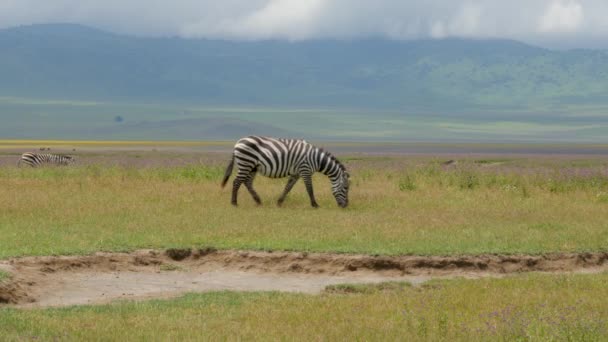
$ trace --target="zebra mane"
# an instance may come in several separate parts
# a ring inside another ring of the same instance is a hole
[[[337,164],[340,169],[344,172],[346,172],[346,169],[344,165],[332,154],[326,150],[322,148],[318,148],[319,152],[323,153],[328,157],[334,162]]]

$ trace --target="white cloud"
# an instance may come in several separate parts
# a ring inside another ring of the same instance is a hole
[[[252,35],[255,37],[262,37],[285,36],[289,38],[309,38],[314,30],[315,22],[324,4],[323,0],[271,0],[264,8],[248,16],[234,27],[236,35]]]
[[[482,11],[482,9],[480,5],[465,4],[459,11],[452,21],[451,28],[455,35],[463,35],[461,36],[476,35],[478,31],[479,33]]]
[[[548,8],[540,20],[540,26],[539,28],[541,32],[555,33],[568,32],[576,32],[580,27],[584,19],[584,13],[582,5],[575,1],[554,1]]]
[[[437,39],[445,38],[447,35],[444,23],[440,21],[439,21],[432,24],[430,34],[432,38],[439,38]]]
[[[315,22],[319,16],[325,4],[325,0],[270,0],[266,4],[239,17],[226,18],[215,23],[207,18],[194,23],[184,25],[178,30],[182,35],[194,37],[199,36],[215,35],[226,36],[235,38],[256,39],[278,38],[295,39],[301,39],[314,38],[315,29]]]
[[[384,37],[399,39],[458,37],[483,38],[507,38],[539,43],[545,42],[578,45],[608,40],[608,0],[602,0],[348,0],[101,0],[0,0],[0,27],[37,23],[60,22],[79,23],[117,32],[130,34],[242,39],[286,39]]]

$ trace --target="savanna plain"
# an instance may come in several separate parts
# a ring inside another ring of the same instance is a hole
[[[337,207],[330,191],[329,180],[318,174],[313,182],[320,209],[312,209],[302,183],[297,184],[281,208],[275,203],[286,181],[257,177],[254,184],[264,203],[257,207],[245,189],[240,190],[238,208],[230,205],[230,187],[221,189],[219,184],[230,155],[231,143],[1,141],[0,146],[0,259],[7,262],[35,256],[91,255],[96,252],[129,252],[145,249],[160,251],[175,249],[351,254],[390,258],[402,256],[439,257],[482,256],[520,256],[599,255],[598,267],[564,272],[525,272],[470,279],[464,277],[433,279],[416,285],[402,282],[333,285],[316,294],[297,293],[220,291],[188,294],[175,298],[112,302],[100,305],[22,308],[11,304],[0,304],[0,337],[4,340],[163,340],[194,339],[315,340],[605,340],[608,336],[608,273],[604,270],[608,248],[608,146],[581,146],[585,152],[551,153],[561,148],[530,146],[510,147],[496,144],[494,152],[468,152],[479,147],[436,148],[437,153],[414,153],[428,150],[429,146],[402,146],[393,146],[328,143],[326,147],[345,164],[351,175],[350,206],[344,210]],[[70,167],[16,168],[19,154],[45,145],[53,151],[75,155],[77,162]],[[0,295],[18,275],[0,269]],[[180,263],[159,268],[158,272],[179,272]]]

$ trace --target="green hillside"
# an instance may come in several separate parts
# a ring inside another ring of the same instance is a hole
[[[601,51],[551,51],[505,40],[433,40],[408,42],[379,40],[285,42],[279,41],[239,42],[232,41],[143,38],[120,36],[74,25],[37,25],[0,31],[0,92],[6,96],[88,99],[188,101],[209,104],[235,104],[362,107],[373,108],[451,108],[458,107],[523,108],[586,104],[608,104],[608,54]]]
[[[393,41],[376,39],[344,41],[317,40],[297,42],[277,41],[259,41],[255,42],[132,37],[113,34],[81,26],[56,24],[0,29],[0,137],[15,138],[202,139],[230,139],[246,133],[295,135],[333,139],[420,140],[599,141],[608,140],[608,52],[588,50],[554,51],[505,40],[460,40]],[[125,120],[114,121],[118,115]]]

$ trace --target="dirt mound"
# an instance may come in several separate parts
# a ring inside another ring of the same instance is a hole
[[[540,255],[416,256],[376,256],[322,253],[271,252],[249,251],[219,251],[212,248],[194,249],[142,250],[131,253],[97,253],[86,256],[55,256],[18,258],[0,261],[0,268],[13,276],[0,284],[0,303],[30,306],[66,305],[107,302],[119,298],[141,298],[174,296],[185,292],[223,290],[259,291],[263,290],[294,291],[314,293],[322,290],[325,286],[343,283],[365,283],[397,280],[418,283],[437,277],[465,277],[500,276],[512,273],[537,271],[542,272],[575,272],[604,270],[608,265],[608,253],[567,253]]]
[[[0,262],[0,271],[10,274],[10,278],[0,280],[0,305],[5,304],[12,304],[32,302],[34,299],[29,296],[26,290],[24,290],[22,284],[27,284],[27,281],[24,282],[19,276],[17,272],[8,264],[4,264]]]
[[[0,304],[14,304],[32,302],[34,301],[27,293],[18,283],[13,281],[9,282],[0,282]]]

